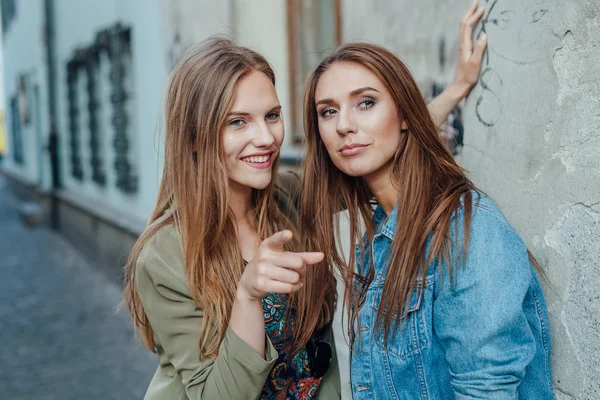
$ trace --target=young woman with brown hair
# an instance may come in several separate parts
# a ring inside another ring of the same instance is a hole
[[[392,398],[397,399],[553,399],[550,365],[550,341],[547,312],[541,287],[536,274],[537,264],[521,240],[494,203],[474,186],[443,144],[417,84],[404,64],[388,50],[369,43],[351,43],[342,46],[322,61],[309,79],[305,102],[305,122],[307,150],[303,180],[304,196],[302,200],[300,229],[305,249],[324,251],[325,260],[307,271],[306,280],[323,281],[328,273],[325,265],[335,265],[340,271],[345,288],[344,300],[351,351],[351,388],[354,399]],[[347,261],[340,255],[335,233],[340,234],[337,210],[342,203],[348,208],[350,245],[357,247]],[[343,346],[342,337],[336,341]]]
[[[284,132],[273,70],[263,57],[226,39],[210,39],[186,54],[171,75],[166,104],[166,136],[164,169],[156,204],[147,227],[136,243],[127,265],[125,296],[135,325],[148,349],[158,353],[160,364],[146,394],[146,399],[198,399],[315,398],[317,393],[324,399],[339,398],[337,363],[316,366],[305,345],[313,348],[329,334],[322,330],[332,318],[335,290],[331,280],[329,293],[313,301],[299,323],[295,323],[295,292],[301,287],[307,266],[322,261],[323,254],[299,252],[298,240],[292,222],[294,209],[286,217],[280,209],[287,209],[287,194],[276,185],[279,151]]]

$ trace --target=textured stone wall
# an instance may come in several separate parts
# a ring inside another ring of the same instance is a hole
[[[477,30],[485,29],[489,36],[489,45],[480,82],[470,94],[464,109],[464,147],[457,160],[470,172],[471,178],[498,203],[547,272],[549,283],[544,286],[550,312],[553,341],[552,362],[557,399],[600,399],[600,160],[597,153],[600,147],[600,3],[595,0],[573,0],[565,3],[552,0],[488,0],[483,24]],[[366,39],[389,47],[408,63],[426,93],[434,82],[447,83],[451,78],[458,40],[457,25],[468,3],[461,0],[427,0],[417,3],[406,0],[377,0],[370,2],[345,0],[343,4],[344,40]]]

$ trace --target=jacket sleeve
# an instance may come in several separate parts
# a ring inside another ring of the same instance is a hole
[[[170,263],[182,262],[167,252],[150,251],[138,260],[136,279],[139,295],[155,335],[161,347],[176,373],[180,375],[189,399],[218,399],[256,399],[260,394],[267,378],[278,356],[277,352],[266,336],[265,360],[261,357],[228,327],[218,355],[215,359],[199,358],[200,327],[204,312],[197,307],[190,295],[184,277],[174,273]]]
[[[532,280],[532,273],[527,251],[521,239],[501,216],[487,209],[473,207],[473,212],[467,257],[464,264],[453,270],[453,276],[451,281],[447,268],[443,266],[442,285],[435,288],[433,319],[434,331],[444,350],[446,359],[449,365],[452,385],[456,399],[518,399],[518,387],[525,374],[525,369],[535,355],[535,341],[523,309],[523,302]],[[456,220],[460,232],[454,254],[463,249],[462,231],[463,218],[460,214]]]

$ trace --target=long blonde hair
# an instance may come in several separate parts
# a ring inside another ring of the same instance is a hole
[[[156,352],[153,331],[136,288],[135,274],[138,257],[149,239],[162,227],[173,224],[181,235],[188,287],[195,302],[204,312],[199,341],[201,357],[215,357],[226,330],[238,283],[243,271],[243,262],[236,233],[234,216],[228,205],[228,182],[220,133],[225,124],[226,115],[231,105],[237,82],[251,71],[263,72],[275,85],[275,77],[272,69],[264,58],[252,50],[235,45],[229,38],[212,37],[187,52],[171,74],[166,102],[166,136],[164,169],[155,206],[146,229],[136,242],[126,265],[125,301],[145,346]],[[259,238],[264,239],[282,229],[293,229],[290,222],[277,208],[274,198],[274,189],[279,157],[274,163],[271,183],[266,189],[253,191],[254,222]]]

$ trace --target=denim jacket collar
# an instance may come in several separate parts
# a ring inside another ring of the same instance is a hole
[[[381,205],[378,205],[373,215],[372,221],[375,230],[374,237],[377,238],[383,235],[392,240],[393,240],[397,225],[397,209],[398,205],[396,204],[393,209],[389,216],[386,215],[385,211]]]

